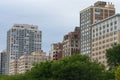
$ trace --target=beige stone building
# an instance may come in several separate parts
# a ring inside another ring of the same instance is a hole
[[[18,59],[11,62],[10,65],[10,75],[24,73],[29,70],[33,67],[35,63],[45,62],[47,59],[46,53],[44,52],[34,52],[31,54],[27,54],[22,56]]]
[[[73,55],[74,54],[80,54],[80,27],[76,27],[74,31],[72,32],[70,32],[64,36],[63,41],[63,52],[62,56],[64,57]]]
[[[17,64],[18,60],[13,60],[10,62],[9,71],[10,69],[9,75],[12,75],[17,74],[17,66],[18,68]]]
[[[116,44],[120,44],[120,14],[116,14],[116,15],[110,17],[102,20],[102,21],[96,23],[92,25],[92,47],[91,60],[93,61],[97,61],[105,65],[106,68],[107,66],[106,53],[106,49],[108,49],[112,47],[112,46]]]

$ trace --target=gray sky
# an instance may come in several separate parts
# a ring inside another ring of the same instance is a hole
[[[42,31],[42,48],[47,54],[50,49],[50,45],[51,43],[62,42],[63,36],[69,32],[73,31],[75,27],[75,26],[79,26],[79,14],[80,10],[81,10],[89,6],[94,4],[97,0],[0,0],[0,51],[6,49],[6,34],[7,30],[11,28],[13,24],[17,23],[20,24],[29,24],[38,25],[40,30]],[[112,2],[114,5],[115,3],[116,13],[120,13],[120,9],[119,4],[120,6],[120,0],[105,0],[103,1]]]

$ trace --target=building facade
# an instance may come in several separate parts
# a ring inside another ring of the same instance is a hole
[[[71,32],[65,35],[63,39],[63,57],[70,56],[74,54],[80,54],[80,27],[76,27],[74,31],[75,32]]]
[[[8,53],[7,55],[6,51],[2,51],[1,53],[0,51],[0,74],[2,75],[6,75],[7,73],[7,59]]]
[[[63,44],[59,42],[60,43],[55,43],[51,44],[50,59],[51,60],[55,61],[61,59],[62,58],[62,54]]]
[[[47,57],[45,52],[34,52],[31,54],[27,54],[23,55],[18,59],[11,62],[10,67],[11,65],[10,70],[10,75],[19,74],[24,73],[29,70],[33,67],[34,67],[34,64],[47,61]]]
[[[80,42],[81,50],[81,54],[87,54],[91,53],[91,49],[92,45],[91,47],[92,44],[91,41],[92,43],[91,39],[92,33],[92,29],[90,25],[99,21],[101,21],[101,20],[106,18],[115,14],[115,9],[113,4],[112,3],[108,3],[107,5],[107,3],[102,1],[100,1],[96,2],[93,6],[90,6],[80,11],[80,22],[81,36],[80,35],[81,39],[81,44]]]
[[[109,67],[107,66],[106,53],[106,49],[112,48],[112,46],[116,44],[120,44],[120,14],[115,14],[117,15],[112,16],[101,21],[92,25],[92,47],[91,60],[94,61],[99,61],[97,62],[101,63],[105,65],[105,67]]]
[[[39,29],[38,31],[38,26],[34,25],[22,24],[14,24],[12,28],[8,30],[7,35],[7,53],[9,54],[8,59],[8,66],[10,69],[9,64],[12,60],[16,60],[21,56],[25,54],[30,54],[35,51],[41,51],[42,37],[42,33]],[[9,73],[9,68],[8,71]]]
[[[52,61],[53,60],[53,56],[55,52],[56,54],[57,47],[57,43],[53,43],[52,45],[51,43],[51,50],[49,52],[50,60]]]
[[[9,65],[9,75],[14,75],[18,73],[17,69],[18,67],[18,60],[16,59],[17,60],[12,60]]]

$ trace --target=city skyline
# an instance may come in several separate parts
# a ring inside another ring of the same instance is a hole
[[[47,54],[50,49],[50,44],[52,43],[61,42],[63,39],[63,37],[65,34],[74,30],[75,26],[79,26],[79,18],[80,10],[84,9],[84,7],[87,7],[99,0],[90,0],[86,1],[72,0],[71,1],[67,0],[66,1],[60,0],[59,1],[53,0],[18,0],[20,1],[12,0],[8,1],[6,0],[2,0],[0,4],[0,8],[1,12],[2,12],[0,16],[1,18],[0,22],[1,27],[0,36],[0,51],[6,49],[6,39],[7,34],[6,34],[8,29],[12,27],[13,24],[29,24],[38,25],[40,30],[43,32],[42,35],[42,48]],[[120,11],[118,8],[120,3],[119,2],[120,0],[115,0],[117,1],[111,0],[102,0],[107,2],[111,2],[114,4],[116,9],[116,13],[119,13]],[[84,4],[79,4],[82,3]]]

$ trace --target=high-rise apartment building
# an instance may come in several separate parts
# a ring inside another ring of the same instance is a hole
[[[52,61],[58,60],[62,58],[62,54],[63,44],[59,42],[60,43],[55,43],[51,44],[50,56],[50,60],[54,60]]]
[[[7,59],[8,53],[7,55],[6,51],[2,51],[1,53],[0,51],[0,74],[2,75],[6,75],[7,73]]]
[[[12,28],[8,30],[7,35],[7,53],[9,54],[8,59],[8,65],[9,67],[9,63],[13,60],[16,60],[17,59],[21,56],[25,54],[30,54],[35,51],[41,51],[42,37],[42,33],[39,29],[38,31],[38,26],[34,25],[22,24],[14,24]],[[9,73],[9,68],[8,71]]]
[[[91,60],[94,61],[98,61],[100,63],[104,64],[106,68],[108,68],[107,64],[106,55],[106,49],[112,48],[112,46],[116,44],[120,44],[120,14],[115,14],[117,15],[114,15],[108,18],[104,19],[101,21],[96,23],[91,26],[92,28],[92,47]]]
[[[81,39],[81,44],[80,42],[81,50],[81,54],[86,54],[91,53],[91,46],[92,48],[91,43],[92,45],[91,41],[92,31],[92,27],[90,25],[99,21],[101,21],[101,20],[106,18],[115,14],[115,9],[113,4],[112,3],[108,3],[101,1],[99,1],[93,4],[95,5],[91,6],[90,6],[80,11],[80,22],[81,36],[80,35]]]
[[[75,27],[75,30],[74,31],[69,33],[64,36],[63,41],[63,57],[70,56],[74,54],[79,54],[80,52],[80,27]]]

